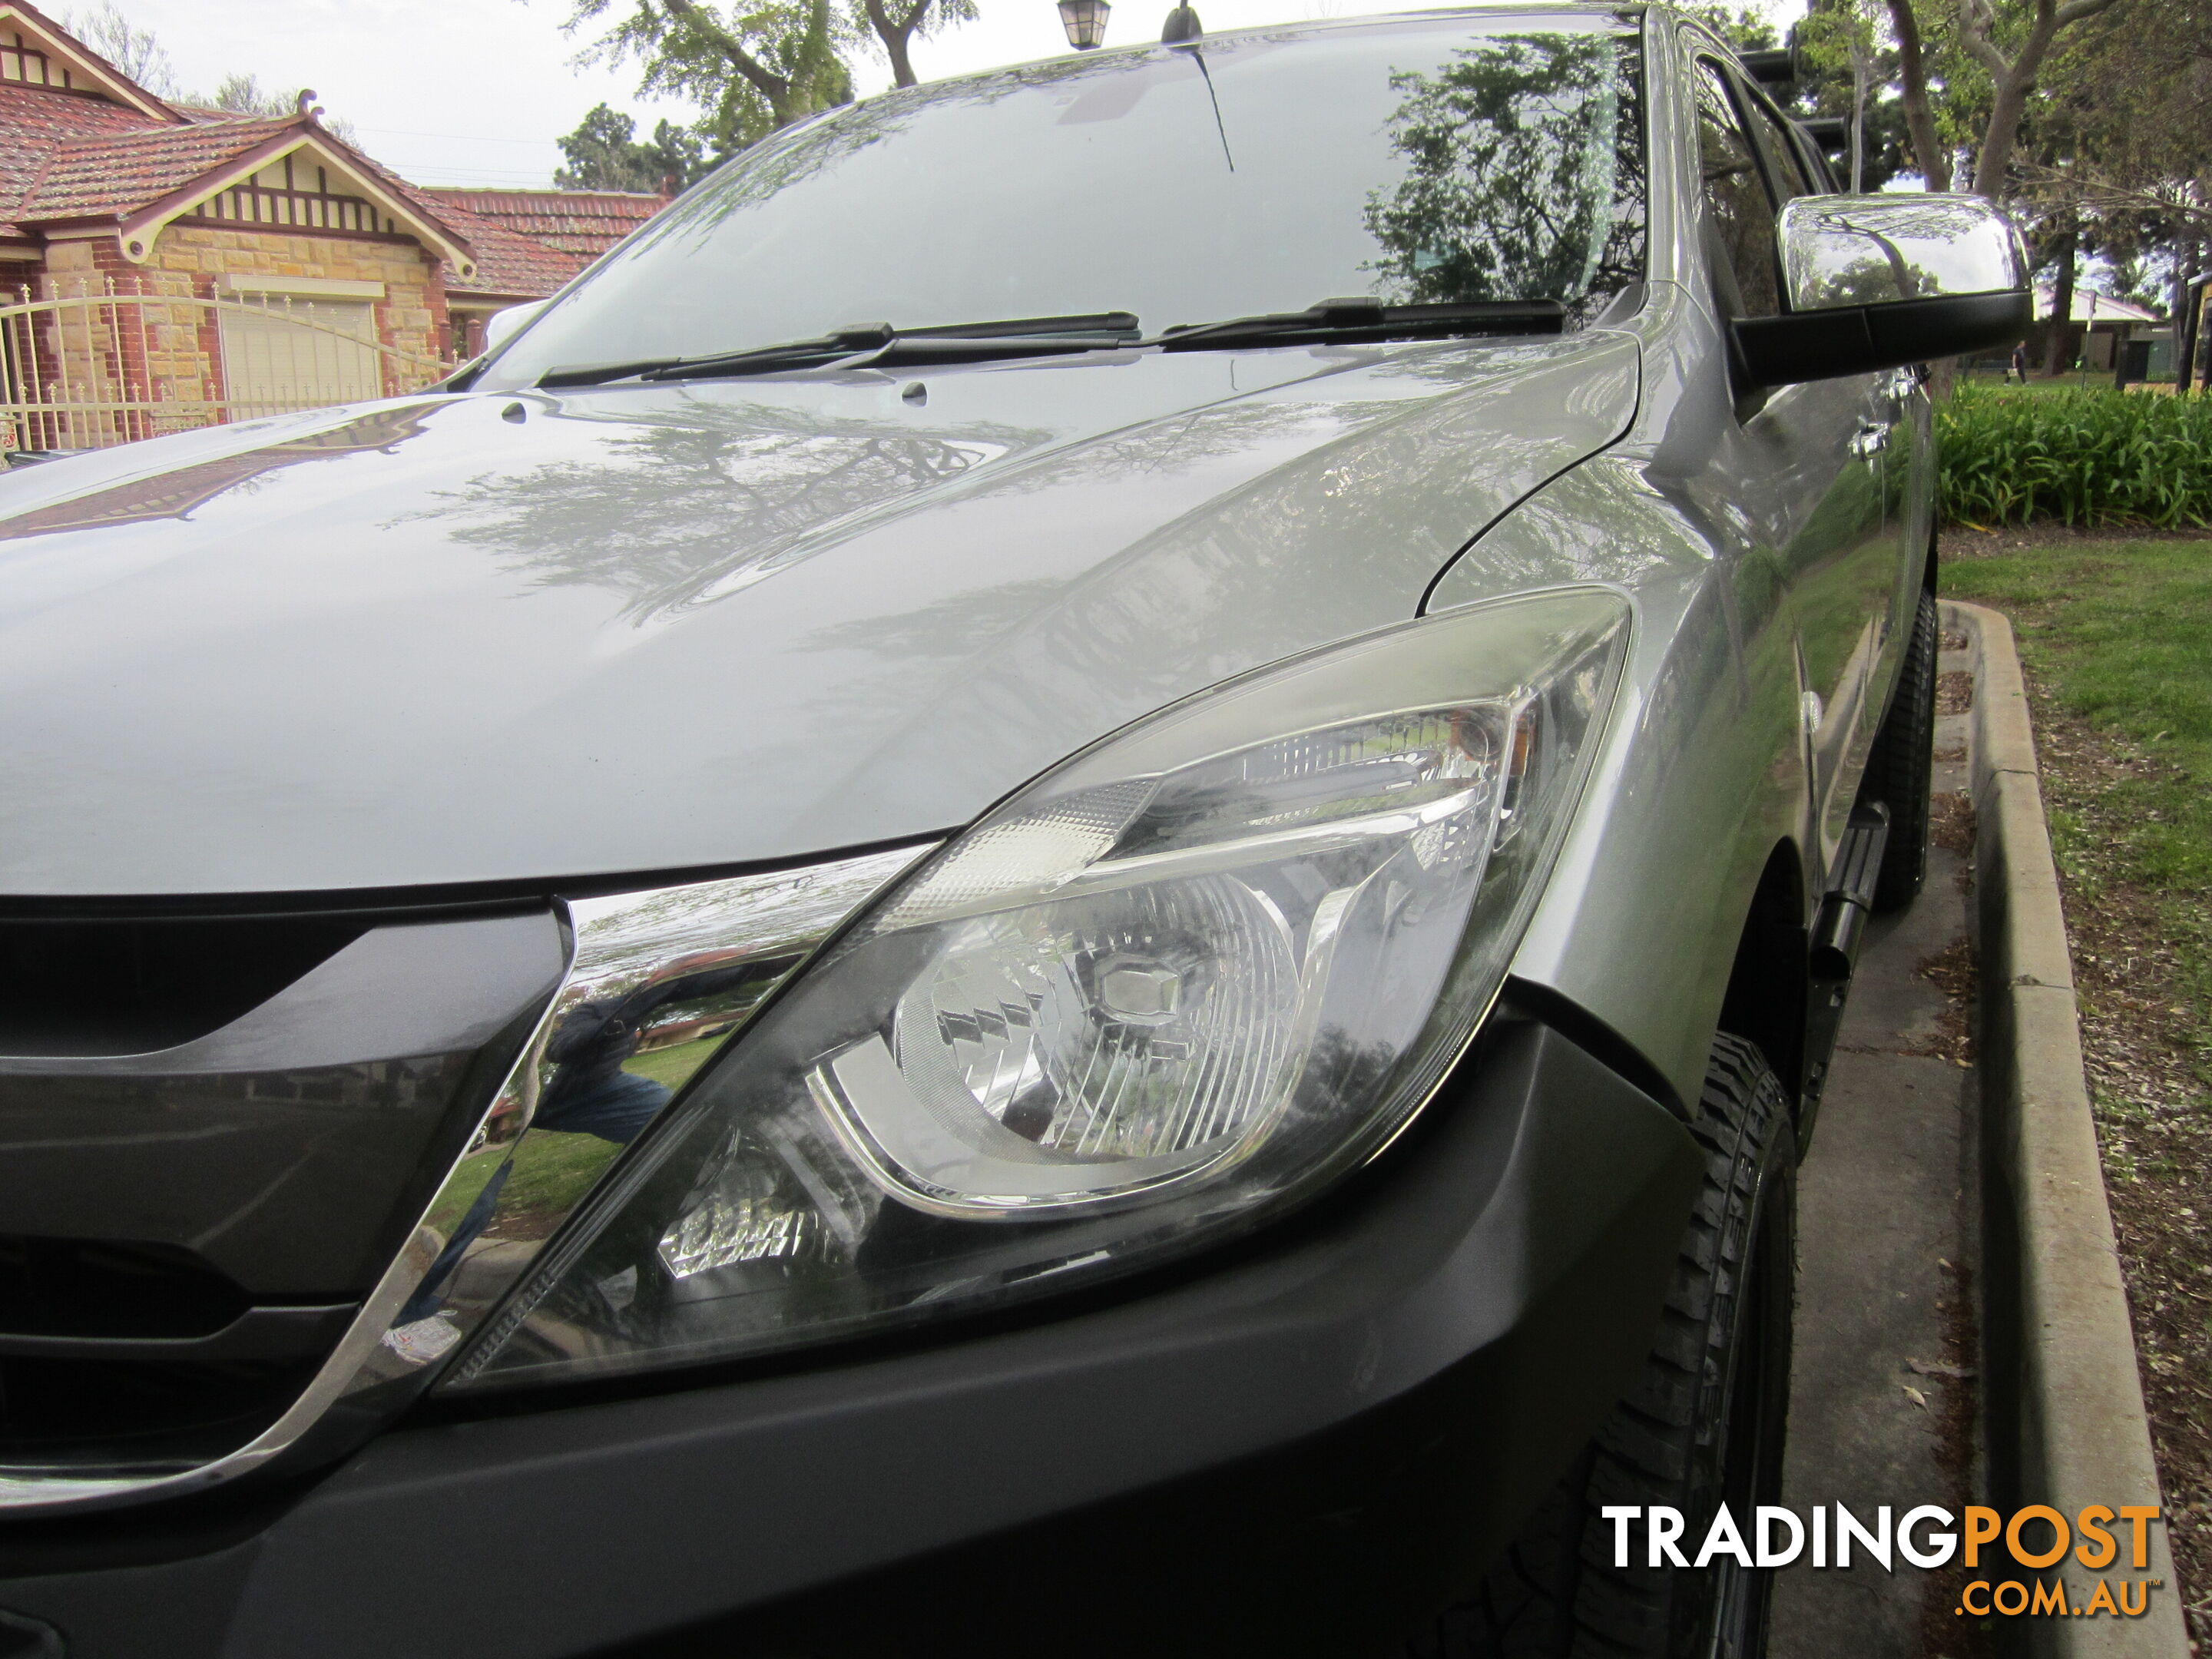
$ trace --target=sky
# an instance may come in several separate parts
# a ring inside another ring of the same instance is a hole
[[[209,94],[230,72],[252,73],[265,88],[314,88],[329,118],[350,121],[364,149],[405,177],[422,184],[545,188],[562,158],[554,143],[601,100],[635,116],[642,133],[664,116],[683,123],[696,112],[680,103],[639,100],[635,64],[580,66],[573,60],[588,39],[564,34],[569,0],[117,0],[125,18],[161,40],[185,88]],[[981,0],[979,19],[914,48],[916,73],[928,80],[1068,51],[1054,0]],[[1389,9],[1389,0],[1201,0],[1205,26],[1218,30]],[[1153,39],[1173,0],[1121,0],[1109,18],[1108,46]],[[863,58],[855,67],[863,94],[889,85],[888,65]],[[65,16],[74,7],[47,4]]]

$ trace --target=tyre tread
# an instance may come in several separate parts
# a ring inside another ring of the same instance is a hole
[[[1920,596],[1905,661],[1890,710],[1869,760],[1864,791],[1889,806],[1891,817],[1889,836],[1877,877],[1873,908],[1878,912],[1893,911],[1911,904],[1924,883],[1929,837],[1934,720],[1941,623],[1934,595],[1923,591]]]

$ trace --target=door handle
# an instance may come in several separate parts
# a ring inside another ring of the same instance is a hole
[[[1850,453],[1863,459],[1871,458],[1887,448],[1892,429],[1891,423],[1863,421],[1850,443]]]

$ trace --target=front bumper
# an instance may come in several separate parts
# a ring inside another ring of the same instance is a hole
[[[351,1656],[535,1659],[602,1652],[855,1656],[938,1651],[1123,1655],[1269,1650],[1336,1656],[1384,1650],[1479,1576],[1631,1378],[1648,1345],[1700,1168],[1694,1142],[1674,1117],[1547,1026],[1504,1012],[1416,1129],[1346,1192],[1281,1231],[1172,1282],[1012,1328],[846,1363],[636,1398],[397,1428],[304,1489],[0,1530],[0,1608],[50,1623],[73,1659],[350,1659]]]

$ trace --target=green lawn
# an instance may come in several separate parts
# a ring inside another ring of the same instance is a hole
[[[2161,1481],[2170,1504],[2190,1518],[2171,1532],[2185,1601],[2212,1589],[2212,1239],[2204,1223],[2212,1208],[2212,538],[2152,541],[2118,538],[2046,540],[1983,556],[1948,557],[1941,573],[1947,593],[1991,604],[2012,617],[2027,669],[2044,793],[2061,872],[2086,1068]]]
[[[1946,561],[1941,571],[1945,594],[2003,609],[2012,617],[2029,672],[2060,708],[2120,739],[2151,763],[2107,781],[2101,791],[2094,842],[2085,842],[2079,812],[2054,812],[2054,842],[2073,881],[2119,880],[2163,895],[2175,927],[2195,933],[2212,876],[2212,540],[2085,539],[2077,545],[2045,544],[1990,556]]]

